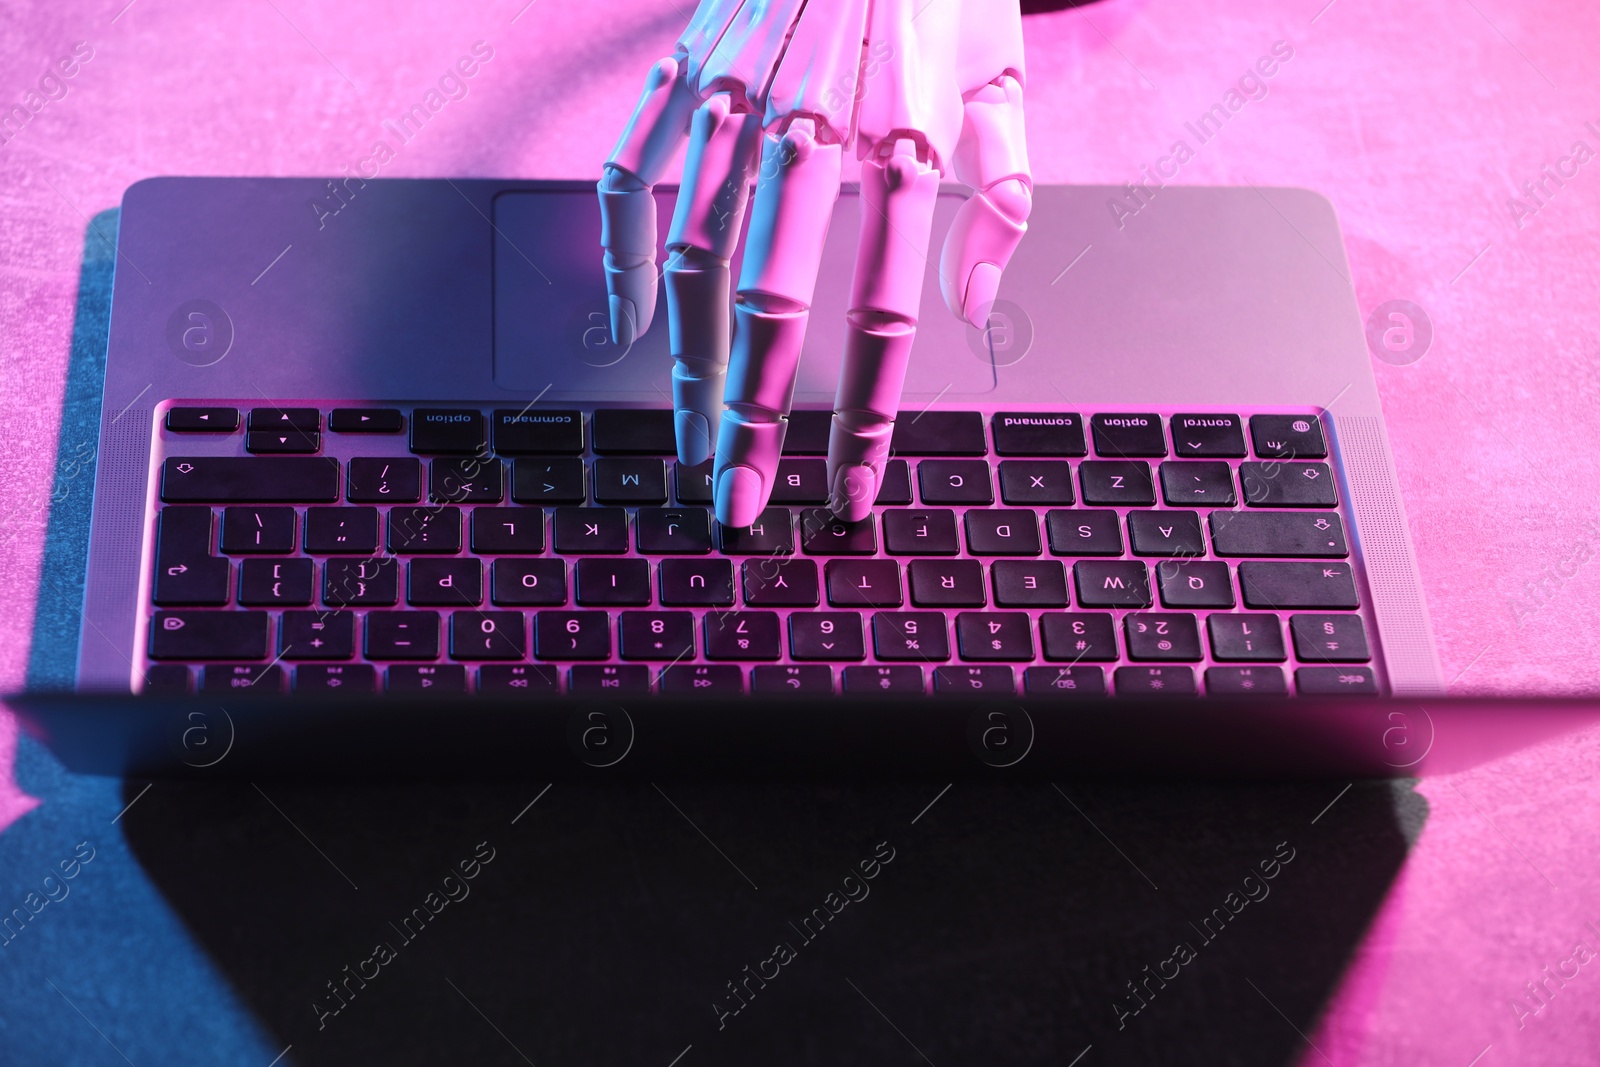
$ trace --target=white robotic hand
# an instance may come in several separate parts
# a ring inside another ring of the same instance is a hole
[[[692,466],[712,457],[716,518],[727,526],[748,526],[767,504],[775,479],[826,231],[839,187],[843,151],[853,145],[862,163],[861,229],[828,457],[831,509],[847,521],[865,517],[879,491],[916,326],[936,194],[941,177],[950,173],[974,190],[951,226],[939,263],[941,290],[949,310],[982,329],[1004,269],[1025,231],[1032,198],[1022,107],[1024,65],[1018,0],[703,0],[672,55],[658,62],[598,184],[612,335],[624,347],[649,327],[657,295],[656,220],[651,187],[664,178],[683,142],[690,144],[668,238],[665,270],[679,461]],[[737,293],[730,316],[729,270],[753,181],[755,196]]]

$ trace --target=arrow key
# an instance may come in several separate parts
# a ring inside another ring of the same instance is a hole
[[[302,431],[294,429],[250,431],[246,433],[246,450],[256,454],[292,454],[315,453],[320,449],[320,434],[315,431]]]

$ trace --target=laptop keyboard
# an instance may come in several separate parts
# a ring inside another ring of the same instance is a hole
[[[1328,423],[1309,413],[925,412],[898,421],[888,473],[870,519],[842,524],[825,508],[828,411],[794,413],[771,505],[750,528],[724,529],[712,517],[710,468],[676,464],[671,411],[229,405],[166,404],[158,426],[139,671],[144,691],[370,691],[456,693],[943,693],[1079,697],[1115,694],[1379,693],[1381,684]]]

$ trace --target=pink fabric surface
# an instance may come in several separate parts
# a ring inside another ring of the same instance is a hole
[[[1184,137],[1197,151],[1177,182],[1306,186],[1328,194],[1339,208],[1363,314],[1393,298],[1424,307],[1436,331],[1430,352],[1411,366],[1376,366],[1446,678],[1457,692],[1593,692],[1600,688],[1596,396],[1600,396],[1600,157],[1534,200],[1523,186],[1572,156],[1577,141],[1600,153],[1600,81],[1593,72],[1600,13],[1580,2],[1483,0],[1284,2],[1112,0],[1027,19],[1029,142],[1037,182],[1125,183]],[[689,8],[664,3],[466,2],[204,4],[187,0],[39,1],[0,9],[0,105],[18,101],[80,40],[94,53],[0,156],[0,691],[21,685],[27,658],[86,218],[116,204],[127,185],[154,174],[334,175],[368,155],[384,121],[406,109],[479,39],[495,49],[463,99],[452,102],[382,170],[383,176],[595,177],[650,62],[667,51]],[[1308,1064],[1593,1064],[1600,1041],[1600,963],[1591,963],[1521,1025],[1510,1001],[1583,942],[1600,951],[1600,733],[1591,732],[1420,787],[1432,806],[1424,831],[1304,1056]],[[1255,98],[1204,146],[1184,130],[1280,40],[1294,51]],[[0,828],[35,805],[10,780],[15,727],[0,714]]]

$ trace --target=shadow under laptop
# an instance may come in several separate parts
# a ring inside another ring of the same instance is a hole
[[[1405,783],[1211,786],[1181,784],[911,785],[422,786],[383,788],[158,782],[122,820],[132,852],[244,1001],[302,1064],[479,1062],[696,1064],[1036,1062],[1100,1064],[1295,1064],[1426,817],[1426,802]]]

